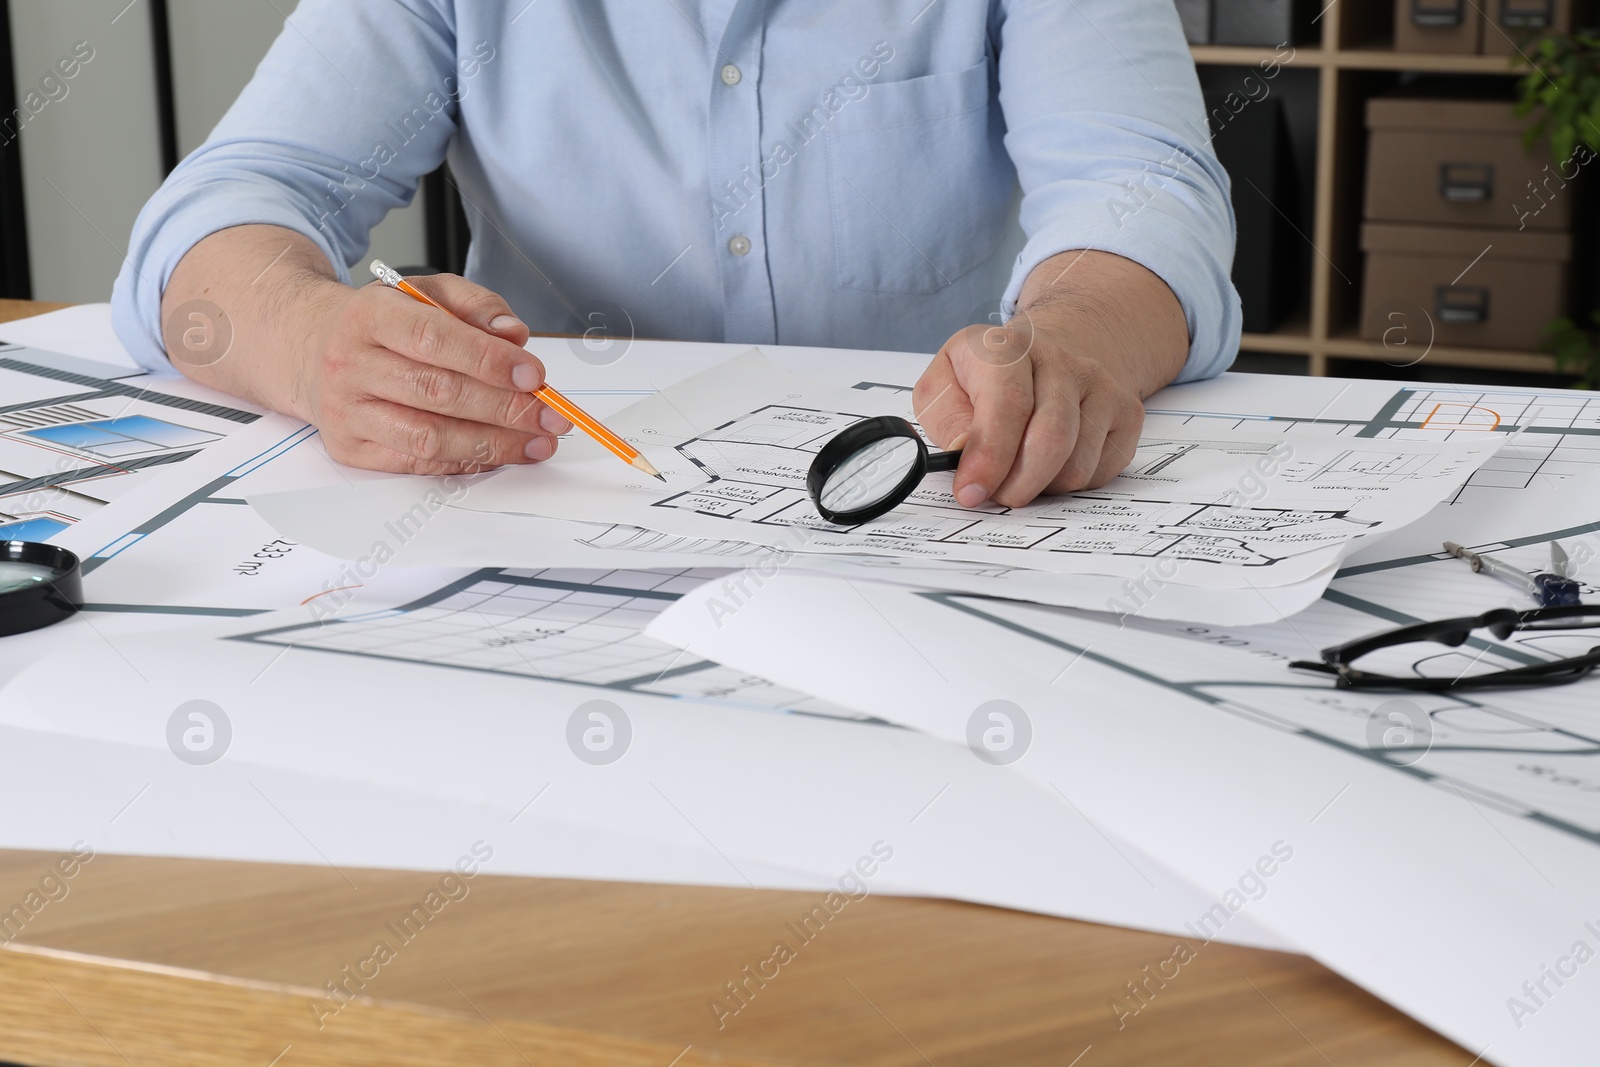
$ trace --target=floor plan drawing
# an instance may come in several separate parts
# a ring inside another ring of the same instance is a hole
[[[178,448],[199,447],[219,439],[222,435],[199,430],[144,415],[107,419],[86,419],[15,431],[15,436],[108,460],[155,453]]]
[[[1559,479],[1600,472],[1600,399],[1571,392],[1441,386],[1401,386],[1373,406],[1365,399],[1334,397],[1326,409],[1303,415],[1210,412],[1175,409],[1152,409],[1147,426],[1207,424],[1269,432],[1312,430],[1347,437],[1377,440],[1428,437],[1456,440],[1491,434],[1511,438],[1501,450],[1482,465],[1463,487],[1465,491],[1527,488],[1536,477]]]
[[[1387,710],[1396,707],[1394,692],[1348,691],[1289,671],[1285,651],[1249,647],[1250,635],[1211,635],[1188,641],[1187,651],[1171,642],[1138,651],[1126,646],[1127,638],[1108,640],[1073,620],[1022,605],[939,593],[924,593],[930,601],[1183,694],[1192,699],[1271,729],[1287,731],[1440,787],[1460,790],[1476,801],[1518,814],[1600,847],[1600,715],[1590,692],[1576,686],[1520,691],[1512,701],[1491,692],[1402,693],[1407,719],[1402,725],[1418,738],[1411,746],[1384,742]],[[1467,656],[1417,652],[1416,669],[1430,673],[1460,670]],[[1535,651],[1530,642],[1519,642],[1503,653],[1510,664]],[[1368,614],[1365,625],[1368,631],[1385,628],[1382,617]],[[1153,653],[1165,664],[1160,676],[1150,670]]]
[[[952,473],[931,473],[895,510],[856,527],[835,526],[820,518],[805,485],[811,463],[826,441],[862,418],[893,414],[915,423],[908,393],[869,384],[848,390],[813,382],[781,369],[754,350],[629,406],[611,419],[613,429],[641,449],[662,472],[667,485],[621,484],[595,449],[541,470],[505,469],[486,478],[460,506],[471,510],[643,528],[669,535],[736,541],[815,554],[862,554],[1028,568],[1058,573],[1141,578],[1153,557],[1196,563],[1181,580],[1201,587],[1263,588],[1299,583],[1327,570],[1326,555],[1387,524],[1404,525],[1452,493],[1504,440],[1479,434],[1458,442],[1429,437],[1374,443],[1365,463],[1354,461],[1348,443],[1321,433],[1296,435],[1286,455],[1280,426],[1271,433],[1182,420],[1155,425],[1142,436],[1133,470],[1096,490],[1041,499],[1024,507],[959,507],[954,498]],[[1245,471],[1260,472],[1254,484],[1244,482]]]
[[[1082,640],[1100,629],[1064,613],[943,593],[920,594],[946,607],[1062,649],[1078,649],[1107,666],[1155,682],[1242,718],[1304,737],[1563,831],[1600,846],[1600,709],[1589,682],[1504,691],[1411,692],[1342,690],[1315,675],[1290,670],[1290,661],[1318,658],[1318,650],[1410,622],[1477,615],[1495,606],[1510,606],[1498,585],[1441,554],[1390,560],[1340,571],[1318,603],[1284,622],[1234,628],[1125,618],[1122,630],[1173,639],[1157,650],[1122,635]],[[1360,666],[1396,676],[1454,677],[1584,654],[1600,642],[1600,628],[1514,633],[1502,642],[1480,633],[1458,649],[1428,642],[1404,646],[1368,657]],[[1507,539],[1485,550],[1530,572],[1548,563],[1552,540],[1571,546],[1600,543],[1600,521]],[[1410,720],[1400,726],[1420,736],[1406,744],[1393,744],[1385,716],[1401,704]],[[1600,595],[1597,555],[1590,553],[1579,579],[1587,602]],[[1159,673],[1151,669],[1154,655],[1164,665]]]
[[[1376,525],[1342,508],[1259,506],[1217,498],[1145,499],[1144,487],[1171,485],[1226,494],[1229,479],[1215,476],[1221,469],[1236,473],[1240,463],[1272,461],[1286,485],[1310,490],[1391,485],[1451,476],[1462,458],[1402,449],[1336,447],[1308,456],[1281,455],[1282,443],[1269,438],[1221,440],[1144,438],[1124,475],[1106,491],[1073,493],[1015,510],[992,504],[977,510],[960,507],[951,495],[951,475],[930,475],[905,506],[854,531],[869,536],[876,548],[939,549],[951,557],[992,550],[1149,558],[1161,556],[1266,568],[1307,550],[1343,541]],[[675,446],[705,480],[692,488],[659,498],[651,506],[761,526],[833,530],[819,519],[804,487],[811,459],[827,440],[866,414],[786,405],[766,405]]]
[[[814,714],[856,719],[860,716],[759,677],[698,658],[642,634],[646,624],[684,592],[726,572],[693,568],[615,571],[482,569],[398,608],[236,634],[234,640],[423,664],[435,667],[518,676],[673,698],[684,698],[768,711]]]
[[[1315,482],[1337,475],[1350,474],[1385,480],[1403,479],[1420,471],[1426,462],[1423,458],[1372,448],[1344,450],[1307,474],[1299,475],[1291,471],[1286,476],[1289,480]]]
[[[0,346],[0,390],[12,401],[0,410],[0,538],[43,540],[53,537],[138,485],[147,473],[186,460],[239,427],[258,420],[256,413],[187,395],[201,391],[180,378],[155,382],[144,372],[20,346]]]
[[[115,509],[89,519],[64,539],[79,554],[89,590],[87,611],[232,617],[265,613],[315,595],[328,579],[341,573],[339,561],[283,538],[244,502],[243,493],[277,463],[312,451],[317,431],[274,416],[204,454],[188,466],[163,474],[163,480],[126,495]]]

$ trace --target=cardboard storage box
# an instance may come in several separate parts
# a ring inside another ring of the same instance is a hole
[[[1210,44],[1211,37],[1212,0],[1175,0],[1187,39],[1190,44]]]
[[[1572,0],[1477,0],[1484,22],[1482,50],[1485,54],[1515,55],[1519,48],[1532,54],[1528,43],[1551,32],[1566,32],[1572,27]]]
[[[1362,228],[1362,246],[1366,259],[1362,306],[1362,337],[1379,343],[1397,323],[1407,329],[1409,345],[1424,344],[1430,337],[1434,345],[1536,350],[1550,322],[1565,313],[1570,235],[1532,232],[1499,232],[1369,223]]]
[[[1477,54],[1481,48],[1483,21],[1476,6],[1484,0],[1395,0],[1395,49],[1399,52],[1435,52]]]
[[[1369,221],[1441,224],[1548,231],[1567,231],[1578,191],[1554,163],[1546,142],[1535,146],[1531,154],[1523,148],[1522,134],[1528,120],[1516,118],[1510,102],[1392,97],[1376,97],[1367,102],[1367,123],[1370,133],[1364,216]]]
[[[1308,0],[1213,0],[1212,27],[1212,41],[1217,44],[1273,47],[1288,44],[1300,44],[1314,39],[1316,31],[1314,20],[1318,13],[1317,6]]]

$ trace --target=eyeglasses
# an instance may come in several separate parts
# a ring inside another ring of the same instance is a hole
[[[1502,642],[1514,632],[1571,630],[1600,627],[1600,605],[1570,605],[1519,611],[1501,608],[1477,616],[1408,625],[1321,650],[1322,662],[1294,661],[1290,668],[1332,675],[1340,688],[1427,691],[1498,688],[1566,684],[1580,680],[1600,666],[1600,644],[1584,654],[1507,669],[1454,677],[1394,676],[1359,670],[1352,666],[1354,661],[1373,652],[1415,642],[1431,642],[1456,648],[1468,642],[1474,630],[1486,630]]]

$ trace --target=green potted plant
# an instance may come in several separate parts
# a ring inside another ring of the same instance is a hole
[[[1579,31],[1545,37],[1534,50],[1520,57],[1532,68],[1520,81],[1517,114],[1536,117],[1524,135],[1529,150],[1546,136],[1564,181],[1576,176],[1577,170],[1600,155],[1600,37],[1593,32]],[[1592,329],[1564,317],[1548,325],[1542,349],[1555,355],[1558,371],[1576,375],[1581,388],[1600,389],[1600,309],[1591,315]]]
[[[1570,161],[1580,145],[1587,145],[1591,153],[1600,147],[1600,37],[1584,30],[1569,34],[1556,34],[1543,38],[1532,53],[1522,53],[1519,59],[1532,67],[1519,84],[1518,116],[1525,116],[1537,112],[1535,123],[1525,132],[1525,143],[1530,150],[1546,134],[1558,165]]]
[[[1594,328],[1586,328],[1565,317],[1556,320],[1547,327],[1543,350],[1554,354],[1558,372],[1576,375],[1575,387],[1585,389],[1600,389],[1600,309],[1590,313]]]

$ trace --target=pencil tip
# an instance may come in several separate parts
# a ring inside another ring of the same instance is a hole
[[[630,466],[641,472],[666,484],[666,479],[655,466],[641,454],[636,456],[630,461]]]
[[[655,478],[665,484],[666,482],[665,476],[658,472],[654,476]]]

